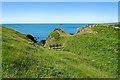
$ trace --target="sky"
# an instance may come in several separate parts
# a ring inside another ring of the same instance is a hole
[[[3,2],[119,2],[120,0],[0,0]]]
[[[100,23],[117,22],[118,20],[118,2],[2,2],[2,22],[5,23]]]

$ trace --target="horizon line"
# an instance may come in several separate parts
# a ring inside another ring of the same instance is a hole
[[[31,24],[38,23],[36,24],[43,23],[45,24],[50,23],[56,23],[60,24],[67,23],[117,23],[115,22],[11,22],[3,23],[1,22],[0,24],[29,24],[27,23]]]

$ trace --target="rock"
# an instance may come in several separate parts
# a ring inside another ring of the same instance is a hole
[[[61,31],[61,29],[60,28],[56,28],[52,31],[57,31],[55,30]]]
[[[46,42],[46,40],[42,40],[38,43],[45,44]]]
[[[75,35],[72,33],[70,33],[70,35]]]
[[[79,28],[77,28],[77,32],[75,33],[79,33],[79,31],[80,33]]]
[[[39,41],[34,40],[34,37],[32,35],[28,34],[25,36],[30,39],[34,42],[37,43]]]

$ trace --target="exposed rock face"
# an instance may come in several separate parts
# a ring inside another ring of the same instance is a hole
[[[84,27],[80,29],[78,28],[77,27],[77,32],[75,33],[80,33],[78,32],[83,31],[87,28],[85,27]]]
[[[77,27],[77,32],[75,33],[78,33],[85,30],[89,27],[92,28],[90,27],[95,27],[95,25],[85,25],[85,26],[78,28]]]
[[[25,36],[30,39],[34,42],[37,43],[39,41],[36,41],[32,35],[28,34]]]
[[[79,31],[80,33],[79,28],[77,28],[77,32],[75,33],[79,33]]]
[[[42,40],[38,43],[45,44],[46,42],[46,40]]]
[[[56,28],[52,31],[57,31],[55,30],[61,31],[61,29],[60,28]]]
[[[71,35],[75,35],[73,33],[69,33]]]

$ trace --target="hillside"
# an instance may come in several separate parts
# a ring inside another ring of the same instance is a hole
[[[116,28],[117,27],[119,26],[116,23],[111,24],[113,23],[109,23],[105,24],[99,24],[96,26],[92,27],[89,25],[90,27],[85,28],[86,26],[81,27],[77,30],[79,30],[83,28],[85,29],[81,31],[76,34],[71,36],[72,35],[70,35],[66,37],[65,36],[67,35],[62,36],[65,37],[64,39],[65,40],[56,40],[59,41],[60,44],[61,42],[64,48],[60,50],[62,51],[66,51],[71,52],[79,56],[83,62],[87,63],[87,65],[89,65],[98,70],[105,72],[110,75],[113,75],[117,77],[118,75],[118,59],[119,49],[118,44],[119,46],[118,41],[118,32],[120,29]],[[53,39],[52,44],[56,44],[56,41],[54,40]],[[116,24],[116,25],[113,26],[113,24]],[[50,41],[49,44],[51,44]]]
[[[58,28],[59,29],[55,29],[49,34],[48,35],[46,39],[46,42],[45,47],[49,47],[50,45],[61,44],[65,44],[63,43],[67,40],[65,39],[70,37],[70,35],[69,34]]]
[[[118,32],[117,34],[118,29],[109,28],[103,27],[91,28],[86,31],[78,33],[74,35],[70,35],[66,33],[60,29],[56,29],[54,30],[48,35],[46,44],[44,45],[47,47],[42,48],[41,49],[39,45],[34,45],[33,41],[29,40],[31,39],[26,38],[26,34],[22,34],[12,29],[1,26],[0,27],[2,27],[2,77],[5,78],[113,78],[118,77],[117,73],[117,69],[118,63],[117,65],[118,59]],[[54,49],[49,49],[48,47],[52,44],[59,44],[59,42],[63,46],[65,47],[63,48],[58,50]],[[98,33],[89,33],[89,30],[95,31]]]
[[[2,77],[2,27],[0,27],[0,80]]]

